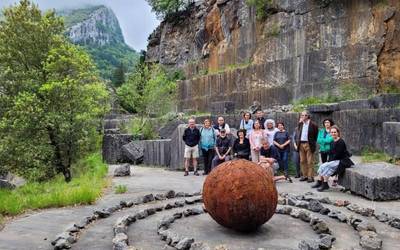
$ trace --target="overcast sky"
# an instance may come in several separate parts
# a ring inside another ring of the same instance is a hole
[[[133,48],[138,51],[142,49],[146,49],[148,36],[158,24],[159,22],[151,11],[150,7],[145,0],[30,0],[38,4],[41,9],[45,9],[54,8],[58,9],[65,8],[75,8],[87,5],[103,4],[110,7],[116,15],[119,21],[127,44],[128,44]],[[18,0],[0,0],[0,8],[18,2]]]

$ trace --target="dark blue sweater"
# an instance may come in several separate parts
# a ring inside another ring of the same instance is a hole
[[[200,133],[199,129],[195,128],[194,129],[186,128],[183,135],[183,138],[182,138],[186,145],[192,147],[198,145],[198,144],[200,140]]]

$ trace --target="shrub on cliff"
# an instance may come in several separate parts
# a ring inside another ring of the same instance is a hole
[[[156,13],[157,17],[163,19],[169,16],[170,15],[175,14],[183,10],[185,10],[195,1],[193,0],[146,0],[151,7],[152,7],[152,11]]]
[[[4,17],[0,24],[0,167],[29,179],[42,181],[51,178],[58,172],[63,173],[67,181],[71,179],[70,168],[82,155],[91,151],[97,144],[99,119],[107,109],[107,92],[104,84],[100,82],[94,66],[89,56],[82,50],[67,41],[64,37],[64,28],[62,20],[56,16],[54,12],[49,12],[42,14],[38,7],[26,0],[22,0],[19,4],[4,10]]]

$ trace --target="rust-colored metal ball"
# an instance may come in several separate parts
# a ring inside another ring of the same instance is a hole
[[[278,194],[271,174],[262,167],[255,163],[245,160],[240,159],[223,163],[213,170],[207,177],[203,186],[203,197],[205,208],[213,219],[221,225],[239,231],[251,231],[256,229],[267,221],[274,215],[277,205]]]

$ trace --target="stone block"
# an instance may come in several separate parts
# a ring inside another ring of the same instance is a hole
[[[372,107],[370,100],[366,99],[360,99],[358,100],[352,100],[339,102],[338,105],[339,110],[345,110],[362,109],[371,109]]]
[[[383,144],[384,152],[396,158],[400,158],[400,122],[384,122],[383,125]]]
[[[339,105],[336,103],[332,103],[334,104],[324,104],[312,105],[307,108],[311,113],[331,113],[339,110]]]
[[[143,162],[145,165],[156,166],[168,166],[170,165],[171,157],[171,139],[166,139],[164,140],[150,140],[142,141],[143,145]]]
[[[111,164],[130,162],[129,158],[125,157],[122,151],[122,147],[127,144],[131,142],[134,138],[133,135],[127,134],[106,134],[103,136],[103,140],[102,153],[103,159],[106,163]]]
[[[230,114],[235,112],[235,103],[231,101],[220,101],[216,102],[212,102],[211,105],[211,114],[221,115],[224,114]]]
[[[389,200],[400,199],[400,167],[389,163],[377,162],[379,163],[368,163],[358,164],[351,168],[346,169],[344,176],[339,179],[339,184],[354,193],[372,200]]]
[[[161,139],[171,139],[173,133],[179,125],[184,124],[184,122],[180,120],[174,120],[167,123],[167,124],[160,128],[158,132]]]
[[[377,96],[370,99],[371,104],[373,107],[374,108],[395,108],[399,106],[400,104],[400,94],[382,94],[384,95]]]
[[[114,175],[115,177],[119,177],[130,176],[131,173],[130,166],[129,164],[125,164],[117,166],[114,170]]]
[[[134,141],[122,146],[122,151],[124,156],[132,162],[132,163],[137,164],[141,163],[143,161],[144,153],[144,142],[142,141]]]
[[[0,189],[4,188],[5,189],[15,189],[16,186],[7,180],[3,179],[0,179]]]

